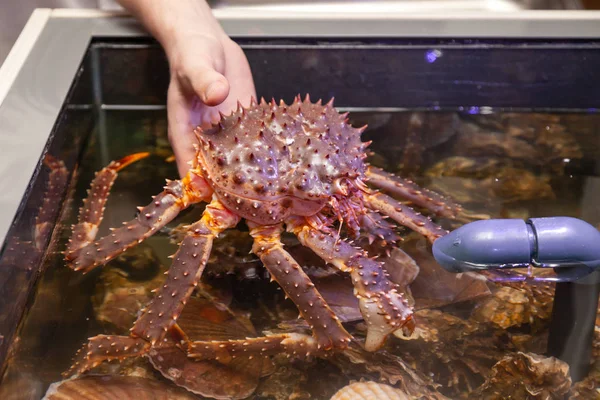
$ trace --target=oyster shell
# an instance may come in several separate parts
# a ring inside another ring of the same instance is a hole
[[[541,325],[550,319],[553,302],[553,284],[534,284],[514,283],[508,285],[499,287],[490,298],[486,299],[478,304],[472,314],[473,319],[482,323],[490,323],[501,329],[506,329],[519,326],[526,324],[537,325]]]
[[[496,334],[485,325],[480,324],[472,320],[465,320],[456,316],[436,310],[420,310],[415,313],[416,327],[412,335],[403,340],[392,348],[393,353],[399,356],[414,369],[430,377],[441,386],[438,390],[445,395],[454,399],[459,398],[463,393],[472,391],[483,383],[494,364],[503,357],[506,351],[512,349],[504,344],[501,335]]]
[[[569,400],[575,400],[600,399],[600,361],[596,361],[592,368],[586,377],[582,380],[574,384],[571,390]]]
[[[567,364],[553,357],[545,357],[538,354],[517,352],[506,356],[495,365],[490,376],[483,385],[471,394],[470,399],[497,400],[510,398],[521,399],[558,399],[563,400],[568,393],[572,383],[569,373],[569,368]]]

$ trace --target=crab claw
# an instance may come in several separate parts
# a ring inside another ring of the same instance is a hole
[[[368,329],[365,347],[367,351],[374,351],[380,348],[390,334],[403,333],[410,334],[414,328],[413,309],[401,292],[400,287],[389,279],[386,271],[383,267],[383,263],[368,257],[364,251],[355,248],[343,240],[337,241],[334,237],[320,232],[309,226],[291,219],[287,221],[288,229],[295,233],[302,244],[310,248],[325,261],[332,264],[342,271],[350,272],[354,289],[354,293],[358,300],[360,309]]]
[[[397,318],[403,322],[392,322],[391,316],[387,315],[379,314],[377,310],[379,302],[368,299],[360,299],[359,306],[368,327],[365,345],[366,350],[372,352],[376,351],[384,345],[388,336],[392,334],[398,337],[410,336],[414,330],[415,326],[414,320],[411,312],[407,315]],[[395,300],[402,302],[402,297]],[[401,324],[400,329],[398,326]]]
[[[407,300],[399,290],[397,285],[388,280],[382,263],[366,257],[359,256],[349,263],[352,268],[351,274],[355,289],[355,293],[359,301],[359,306],[364,319],[367,324],[367,334],[365,345],[366,351],[375,351],[382,347],[390,334],[399,335],[410,335],[414,329],[413,311]]]

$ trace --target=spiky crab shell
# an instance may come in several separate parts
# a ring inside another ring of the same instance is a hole
[[[272,224],[280,222],[292,215],[305,216],[313,215],[321,209],[333,195],[343,193],[345,184],[364,178],[366,167],[364,163],[366,143],[361,142],[360,135],[366,127],[354,128],[347,122],[346,114],[340,114],[333,106],[333,100],[325,105],[311,102],[308,95],[303,102],[298,95],[292,104],[265,102],[263,98],[258,105],[254,100],[248,108],[239,107],[228,116],[222,116],[220,122],[207,130],[195,130],[199,141],[197,157],[198,167],[222,203],[242,217],[258,224]]]

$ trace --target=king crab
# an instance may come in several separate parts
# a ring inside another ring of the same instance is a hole
[[[78,352],[70,372],[82,373],[104,361],[144,355],[168,340],[166,335],[175,335],[189,358],[225,360],[241,355],[270,355],[282,352],[300,357],[325,354],[345,349],[351,341],[351,337],[300,266],[284,248],[280,240],[284,230],[295,234],[299,241],[336,268],[351,275],[355,294],[368,327],[365,349],[374,352],[383,345],[389,334],[396,332],[411,332],[414,327],[413,311],[396,284],[390,281],[382,263],[340,237],[342,224],[353,239],[363,230],[371,238],[380,237],[392,242],[396,240],[392,225],[385,221],[382,214],[423,235],[431,242],[447,232],[429,219],[384,193],[368,188],[367,183],[402,197],[441,216],[455,216],[459,208],[440,196],[365,163],[367,143],[361,142],[360,135],[367,127],[355,128],[333,106],[333,98],[328,104],[312,103],[308,95],[303,102],[298,95],[292,105],[253,100],[247,109],[241,106],[207,130],[196,129],[196,157],[183,180],[168,181],[162,192],[146,207],[140,207],[138,216],[95,242],[110,188],[120,169],[147,154],[136,154],[114,161],[97,174],[82,208],[65,256],[69,268],[87,273],[152,235],[171,221],[184,209],[201,202],[208,203],[200,220],[186,227],[187,231],[175,254],[164,285],[157,290],[153,299],[143,310],[127,336],[97,335]],[[253,251],[296,306],[312,330],[312,334],[277,334],[240,340],[190,342],[176,324],[182,310],[200,279],[211,251],[213,241],[221,232],[235,227],[244,218],[254,239]]]

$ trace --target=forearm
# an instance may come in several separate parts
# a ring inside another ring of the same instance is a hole
[[[203,35],[212,37],[225,35],[222,29],[214,17],[209,6],[204,0],[117,0],[120,4],[138,19],[146,28],[161,44],[170,59],[172,58],[173,44],[178,43],[182,38]]]

